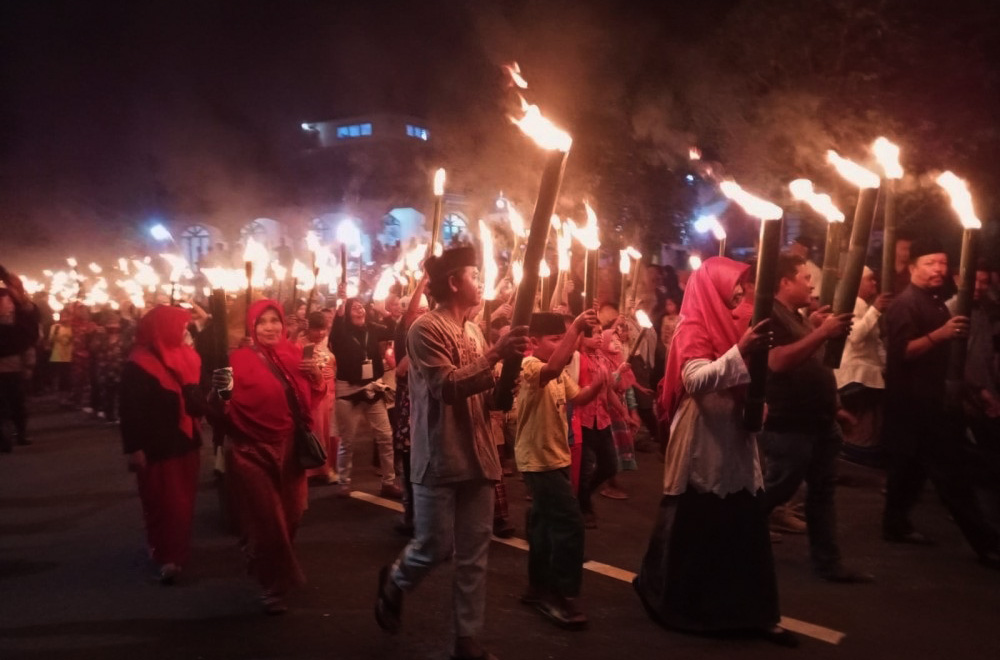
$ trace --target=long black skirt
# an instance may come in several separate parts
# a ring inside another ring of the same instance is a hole
[[[744,491],[721,498],[715,495],[688,491],[681,495],[667,495],[663,497],[648,548],[634,585],[650,617],[665,628],[698,633],[715,633],[759,630],[776,626],[780,618],[774,564],[766,518],[756,497]]]

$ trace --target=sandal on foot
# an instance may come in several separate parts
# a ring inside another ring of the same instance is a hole
[[[390,633],[396,633],[401,625],[401,613],[402,603],[401,599],[392,599],[387,595],[386,588],[390,579],[390,566],[385,566],[380,569],[378,580],[378,589],[375,607],[375,619],[380,628]]]

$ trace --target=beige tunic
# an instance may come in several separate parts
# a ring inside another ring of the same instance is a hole
[[[679,495],[691,488],[700,493],[712,493],[721,497],[744,490],[753,494],[764,487],[754,437],[742,429],[742,408],[731,388],[749,384],[749,373],[737,347],[733,347],[714,362],[706,359],[690,360],[683,367],[682,376],[685,393],[673,420],[665,459],[664,494]]]
[[[494,386],[494,373],[485,357],[485,341],[477,326],[469,321],[461,326],[440,311],[435,309],[416,320],[407,335],[408,355],[411,362],[409,374],[411,409],[411,479],[413,483],[432,486],[477,479],[500,481],[502,471],[491,428],[487,399]]]

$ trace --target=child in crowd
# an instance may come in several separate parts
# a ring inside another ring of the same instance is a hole
[[[321,311],[310,312],[307,321],[307,331],[299,336],[299,342],[305,352],[311,352],[312,359],[317,362],[327,386],[327,394],[320,398],[314,398],[314,405],[312,410],[313,430],[317,437],[327,441],[327,465],[307,471],[307,478],[329,484],[338,484],[338,475],[335,468],[339,440],[334,417],[332,413],[335,393],[334,386],[336,371],[335,358],[327,346],[330,324],[326,315]]]
[[[583,390],[563,371],[573,355],[584,329],[597,327],[597,316],[593,310],[588,310],[575,319],[567,330],[563,316],[555,313],[537,313],[532,315],[529,327],[532,355],[522,361],[521,383],[514,409],[517,417],[515,459],[532,496],[532,505],[528,515],[529,565],[529,586],[521,601],[533,606],[559,626],[570,629],[584,629],[589,621],[576,602],[581,588],[584,545],[584,523],[579,504],[571,485],[566,404],[580,405],[591,401],[603,391],[605,380],[597,377]]]

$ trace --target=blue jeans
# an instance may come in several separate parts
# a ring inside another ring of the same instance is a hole
[[[493,527],[493,505],[494,483],[486,480],[476,480],[436,486],[413,484],[414,502],[414,536],[393,565],[391,579],[403,591],[411,591],[436,565],[454,558],[455,565],[453,585],[454,625],[456,637],[478,637],[484,623],[488,551]]]
[[[804,480],[807,486],[805,509],[813,568],[820,572],[832,569],[839,564],[841,557],[836,538],[836,519],[834,501],[836,471],[835,464],[842,442],[841,430],[834,421],[818,431],[810,433],[762,431],[757,439],[765,461],[765,489],[760,499],[766,514],[790,500]]]

